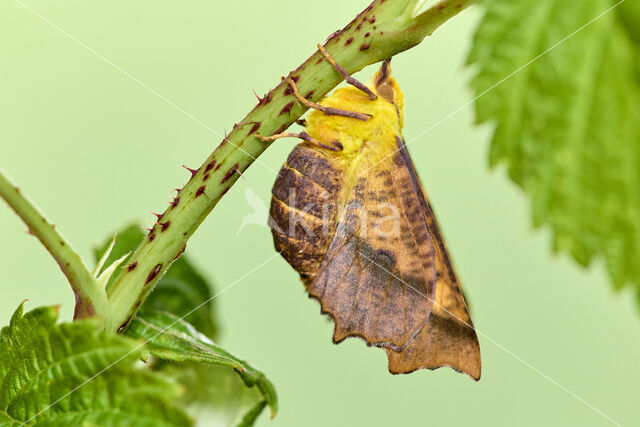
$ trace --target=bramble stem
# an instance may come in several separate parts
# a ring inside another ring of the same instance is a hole
[[[0,195],[24,222],[28,227],[29,233],[37,237],[53,257],[68,280],[73,290],[76,300],[74,318],[81,318],[93,316],[98,316],[105,320],[109,318],[109,307],[105,290],[95,280],[79,255],[55,228],[55,226],[49,223],[38,210],[22,193],[20,189],[10,182],[0,169]]]
[[[187,184],[180,190],[176,199],[130,258],[128,268],[122,269],[108,292],[112,315],[108,329],[119,331],[124,329],[146,297],[173,261],[183,250],[188,239],[242,172],[268,147],[269,143],[260,140],[256,135],[267,136],[283,132],[306,111],[306,107],[297,102],[287,83],[283,81],[261,99],[257,106],[240,122],[195,172]],[[421,14],[417,14],[424,0],[375,0],[342,30],[331,35],[323,47],[350,75],[369,65],[391,57],[418,44],[445,22],[471,4],[473,0],[443,0]],[[287,76],[295,82],[302,96],[317,102],[344,79],[317,50],[302,64]]]
[[[417,16],[415,20],[415,29],[416,33],[421,34],[423,38],[430,35],[441,25],[448,20],[462,11],[475,2],[475,0],[442,0],[435,5]]]

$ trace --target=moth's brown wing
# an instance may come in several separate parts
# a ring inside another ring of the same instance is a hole
[[[476,380],[480,379],[481,369],[480,351],[477,338],[462,292],[451,263],[434,215],[424,193],[402,140],[397,140],[399,150],[396,161],[404,164],[413,178],[413,185],[421,200],[421,205],[431,238],[435,246],[435,259],[437,271],[435,300],[431,312],[429,320],[423,329],[399,352],[387,348],[389,370],[393,373],[409,373],[422,368],[434,369],[445,365],[466,373]]]
[[[348,194],[342,194],[348,200],[338,216],[338,222],[330,245],[314,279],[308,286],[308,293],[320,301],[323,312],[330,314],[335,321],[334,341],[339,342],[350,336],[362,337],[368,344],[400,350],[420,331],[428,320],[435,291],[435,267],[434,248],[418,194],[411,190],[411,177],[406,167],[390,159],[371,171],[365,171],[364,175],[355,178]]]
[[[306,143],[301,143],[294,148],[280,171],[273,187],[269,221],[276,248],[301,276],[306,284],[314,278],[329,246],[334,231],[337,212],[337,202],[342,186],[342,171],[336,159],[327,156],[318,148]]]

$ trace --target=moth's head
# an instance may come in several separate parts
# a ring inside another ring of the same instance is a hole
[[[384,60],[381,67],[374,77],[373,82],[373,91],[379,98],[392,104],[396,107],[401,123],[403,122],[404,112],[404,95],[395,79],[391,75],[390,60]]]

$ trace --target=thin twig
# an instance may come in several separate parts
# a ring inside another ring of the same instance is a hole
[[[53,257],[68,280],[76,297],[76,302],[74,318],[82,318],[96,315],[104,319],[108,318],[109,311],[108,302],[105,290],[99,286],[79,255],[56,229],[54,225],[50,224],[32,203],[27,199],[19,188],[11,183],[0,169],[0,195],[24,222],[27,226],[29,233],[37,237]]]

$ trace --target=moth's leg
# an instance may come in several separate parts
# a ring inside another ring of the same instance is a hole
[[[341,74],[347,83],[350,84],[363,92],[368,96],[370,100],[377,100],[377,95],[372,92],[368,87],[353,77],[345,70],[338,64],[334,60],[321,44],[318,44],[317,46],[321,53],[325,58],[339,74]]]
[[[326,144],[314,138],[304,131],[299,133],[288,132],[284,132],[272,135],[267,137],[256,133],[256,137],[261,140],[267,142],[271,142],[281,138],[293,137],[294,138],[299,138],[303,140],[319,147],[333,151],[341,151],[343,148],[342,144],[338,141],[333,142],[332,145]]]
[[[326,107],[305,98],[300,94],[296,84],[289,76],[286,80],[291,87],[297,100],[309,108],[312,108],[321,111],[327,115],[331,115],[347,117],[358,119],[358,120],[367,121],[371,116],[367,114],[334,108],[330,107]]]

